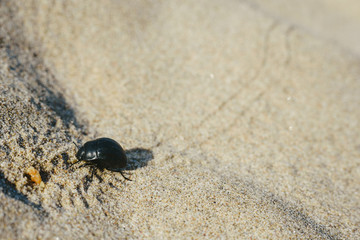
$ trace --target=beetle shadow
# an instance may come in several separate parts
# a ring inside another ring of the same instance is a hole
[[[153,153],[152,151],[147,149],[141,148],[132,148],[134,149],[126,150],[125,153],[126,154],[128,161],[128,163],[124,170],[134,170],[147,166],[148,162],[152,160],[154,158]]]

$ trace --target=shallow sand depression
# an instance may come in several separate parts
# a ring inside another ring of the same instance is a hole
[[[360,10],[356,0],[347,0],[341,5],[333,0],[297,1],[280,11],[277,6],[285,6],[282,0],[262,1],[124,1],[120,0],[90,1],[0,1],[0,238],[5,239],[123,239],[199,239],[203,238],[250,239],[360,239],[360,203],[360,57],[356,39],[359,39]],[[123,173],[134,181],[125,181],[119,173],[99,170],[91,180],[90,168],[68,168],[75,160],[76,146],[99,137],[109,137],[120,143],[125,149],[129,163]],[[309,22],[310,12],[317,10],[322,13]],[[333,23],[347,25],[343,29]]]

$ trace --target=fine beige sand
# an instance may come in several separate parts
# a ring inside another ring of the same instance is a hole
[[[360,38],[360,5],[357,0],[291,0],[250,1],[230,0],[170,1],[122,0],[85,1],[25,0],[17,1],[1,0],[0,8],[0,239],[315,239],[360,239]],[[75,161],[76,145],[103,136],[116,139],[126,150],[129,163],[124,173],[134,181],[125,181],[118,172],[97,171],[92,180],[90,168],[67,168]]]

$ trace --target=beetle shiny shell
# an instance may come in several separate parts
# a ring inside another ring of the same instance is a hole
[[[122,168],[126,167],[127,163],[127,158],[125,152],[121,146],[116,141],[109,138],[100,138],[90,141],[86,142],[82,147],[80,147],[76,155],[78,161],[72,164],[72,165],[76,163],[81,161],[85,161],[85,165],[95,166],[101,169],[106,169],[112,171],[120,172],[123,177],[127,180],[131,179],[126,178],[121,171],[121,167]]]

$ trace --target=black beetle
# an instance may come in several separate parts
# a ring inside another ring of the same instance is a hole
[[[125,152],[121,146],[116,141],[109,138],[101,138],[86,142],[82,147],[80,147],[76,155],[77,161],[69,166],[70,167],[75,164],[81,161],[85,161],[86,163],[80,167],[87,166],[95,166],[101,169],[106,169],[112,171],[120,172],[123,177],[127,180],[131,181],[129,178],[125,177],[121,171],[122,168],[126,167],[127,163],[127,158]]]

